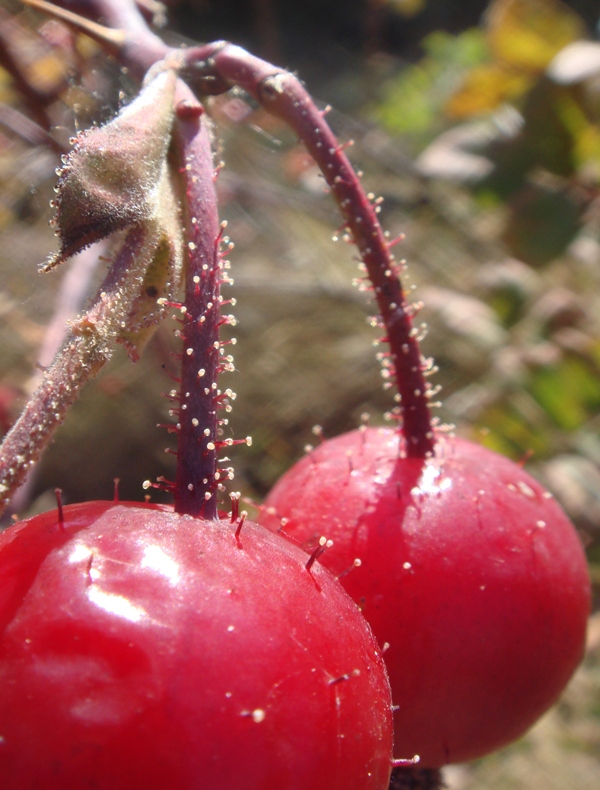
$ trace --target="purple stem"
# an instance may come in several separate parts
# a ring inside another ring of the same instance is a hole
[[[187,59],[204,89],[211,88],[206,76],[216,76],[215,88],[223,83],[242,87],[270,112],[284,120],[293,128],[321,169],[361,255],[374,290],[381,317],[386,330],[400,399],[400,411],[407,456],[422,458],[433,453],[434,441],[429,404],[430,390],[424,375],[426,365],[422,357],[412,318],[412,309],[406,298],[398,274],[398,267],[377,217],[374,206],[367,196],[356,173],[315,103],[296,77],[250,54],[236,46],[222,42],[188,51]]]
[[[341,210],[345,225],[349,230],[359,250],[373,287],[382,321],[386,329],[391,359],[400,397],[401,430],[404,437],[406,456],[422,458],[434,453],[434,442],[429,403],[431,394],[425,375],[427,365],[421,354],[412,319],[413,310],[404,293],[391,249],[378,220],[375,208],[365,193],[356,173],[312,98],[293,75],[227,42],[219,42],[186,50],[184,56],[187,65],[181,74],[199,93],[216,94],[235,86],[243,88],[270,112],[286,121],[296,132],[321,169]],[[172,51],[148,30],[142,16],[132,3],[113,0],[93,0],[85,7],[88,18],[101,14],[113,27],[120,27],[125,37],[118,55],[120,61],[139,73],[160,57],[165,57]],[[193,197],[197,188],[188,177],[189,195]],[[198,481],[190,478],[187,485],[196,485]],[[189,133],[189,147],[195,137]],[[198,353],[189,345],[194,356]],[[60,5],[70,5],[63,0]],[[198,229],[190,228],[197,235]]]
[[[179,80],[177,94],[177,115],[174,134],[185,193],[184,208],[185,236],[187,244],[184,312],[182,325],[183,349],[177,425],[178,431],[177,471],[174,491],[176,512],[213,519],[217,518],[218,413],[221,395],[217,387],[217,377],[222,368],[222,356],[219,342],[221,270],[219,248],[220,234],[209,123],[195,97],[183,82]]]

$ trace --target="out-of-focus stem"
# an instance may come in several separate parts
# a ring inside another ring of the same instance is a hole
[[[118,56],[121,63],[129,68],[133,76],[141,79],[154,63],[165,58],[169,52],[175,52],[148,28],[146,21],[135,3],[124,0],[85,0],[85,2],[66,2],[62,0],[52,3],[42,0],[21,0],[27,5],[50,14],[81,30],[99,42],[114,55]],[[94,21],[101,18],[105,25],[99,25]]]
[[[27,403],[23,412],[0,446],[0,514],[29,471],[38,459],[79,394],[82,386],[99,371],[111,355],[115,339],[121,328],[121,323],[131,308],[131,299],[136,293],[135,288],[128,287],[142,275],[156,246],[158,231],[150,226],[135,226],[129,232],[116,256],[115,262],[101,286],[94,302],[88,311],[73,323],[67,336],[50,367],[44,372],[40,384]]]
[[[43,372],[52,364],[69,331],[69,321],[77,315],[87,296],[91,277],[96,270],[100,256],[106,249],[106,242],[102,243],[94,247],[85,249],[72,260],[69,269],[62,279],[53,317],[45,332],[44,341],[38,353],[38,364]],[[9,510],[18,513],[26,506],[35,477],[35,469],[33,469],[11,499]],[[28,392],[34,392],[38,387],[43,375],[38,369],[28,384]]]

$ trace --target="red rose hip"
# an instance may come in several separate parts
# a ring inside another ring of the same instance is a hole
[[[266,500],[263,522],[275,530],[281,529],[297,542],[309,549],[317,535],[326,535],[335,545],[321,560],[336,574],[342,574],[359,557],[362,565],[342,577],[341,582],[361,608],[381,645],[390,644],[385,653],[395,705],[395,751],[405,756],[419,754],[425,768],[470,760],[500,747],[521,735],[557,698],[582,658],[590,603],[589,576],[579,537],[558,505],[536,480],[511,461],[466,440],[437,436],[434,458],[401,458],[402,440],[397,431],[367,428],[326,441],[296,464],[275,486]]]
[[[163,508],[92,502],[66,507],[63,527],[53,511],[11,527],[0,539],[0,774],[3,790],[98,788],[125,790],[173,787],[221,790],[238,786],[278,790],[387,788],[391,766],[392,723],[389,684],[376,642],[357,608],[334,578],[317,563],[307,570],[305,553],[255,524],[246,521],[236,540],[234,524],[182,516]]]

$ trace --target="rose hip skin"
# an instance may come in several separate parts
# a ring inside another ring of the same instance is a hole
[[[390,643],[385,655],[395,705],[395,753],[402,756],[421,755],[421,765],[432,768],[473,759],[498,748],[522,735],[557,698],[582,658],[591,593],[585,557],[576,532],[560,508],[540,484],[513,462],[465,440],[438,436],[434,459],[398,458],[399,433],[386,429],[366,429],[326,441],[297,463],[276,485],[266,500],[262,521],[274,530],[280,529],[308,549],[319,534],[335,541],[321,561],[336,574],[344,573],[358,557],[363,563],[342,577],[341,582],[361,608],[381,645]]]
[[[305,553],[251,522],[245,522],[237,540],[230,522],[197,520],[158,506],[90,502],[66,507],[64,528],[53,511],[13,526],[0,537],[0,776],[3,790],[98,788],[129,790],[173,787],[212,790],[247,786],[253,790],[387,788],[391,761],[392,718],[389,686],[377,645],[357,608],[333,577],[316,563],[307,571]]]

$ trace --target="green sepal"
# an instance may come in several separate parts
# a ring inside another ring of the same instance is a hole
[[[170,144],[174,113],[176,74],[171,68],[157,69],[153,78],[145,84],[138,96],[111,121],[104,126],[81,132],[59,173],[54,224],[60,241],[60,250],[49,257],[42,270],[47,271],[88,246],[132,225],[146,223],[159,213],[159,188],[164,177],[165,162]]]

